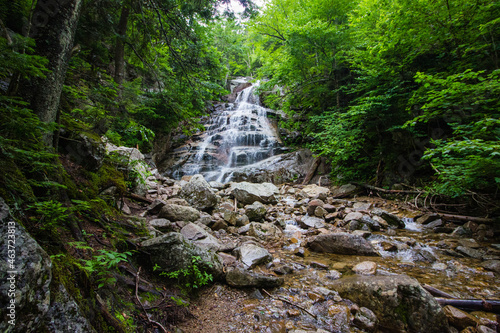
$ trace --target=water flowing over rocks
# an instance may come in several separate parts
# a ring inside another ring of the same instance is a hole
[[[156,264],[168,271],[182,269],[191,264],[192,256],[200,256],[206,268],[222,283],[202,292],[203,306],[194,314],[207,318],[215,318],[211,311],[214,306],[233,316],[219,319],[228,322],[226,327],[211,330],[221,332],[265,331],[274,326],[278,332],[293,331],[334,332],[454,332],[463,326],[446,317],[436,299],[423,289],[422,284],[429,284],[462,298],[500,298],[498,267],[500,251],[493,243],[492,234],[478,234],[482,229],[470,223],[462,226],[468,233],[458,237],[440,233],[440,229],[426,229],[416,220],[424,214],[406,210],[402,204],[374,197],[336,198],[335,187],[285,184],[278,187],[272,184],[231,183],[226,184],[202,182],[209,192],[221,198],[213,206],[201,212],[195,202],[180,198],[183,189],[194,177],[175,180],[159,177],[154,185],[159,192],[146,194],[148,199],[164,205],[159,211],[150,209],[145,215],[148,227],[157,237],[142,242],[141,250],[147,253],[152,265]],[[475,333],[496,329],[498,325],[484,319],[472,330],[469,325],[465,329]],[[181,324],[184,333],[196,332],[195,328]],[[448,221],[442,219],[444,228],[457,229]],[[429,224],[439,219],[419,219]]]
[[[382,328],[392,332],[448,332],[448,326],[446,317],[440,305],[428,292],[424,290],[416,280],[404,275],[396,276],[376,276],[372,277],[358,276],[344,278],[330,283],[329,287],[338,291],[340,295],[372,310],[376,315]]]

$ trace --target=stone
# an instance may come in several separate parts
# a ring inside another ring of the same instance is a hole
[[[166,205],[166,202],[160,199],[155,199],[152,204],[149,205],[147,209],[148,214],[151,215],[156,215],[160,212],[162,207]]]
[[[252,243],[245,243],[239,247],[235,249],[235,253],[236,253],[240,261],[244,264],[246,268],[250,269],[258,265],[263,264],[270,262],[273,258],[267,250],[262,247]]]
[[[425,229],[432,229],[443,226],[444,224],[444,223],[440,218],[429,223],[424,226]]]
[[[310,184],[312,185],[305,185],[301,192],[302,193],[308,198],[315,199],[326,200],[327,195],[330,193],[330,190],[326,187],[319,186],[315,184]]]
[[[377,264],[374,262],[369,261],[365,261],[355,265],[352,269],[356,274],[363,275],[375,275],[377,268]]]
[[[472,239],[460,239],[456,242],[462,246],[471,248],[476,249],[480,248],[481,246],[476,240]]]
[[[193,222],[199,219],[201,215],[199,211],[191,207],[183,206],[175,204],[167,204],[163,206],[158,216],[160,218],[165,218],[171,221],[180,221]]]
[[[481,259],[483,257],[483,253],[481,251],[467,247],[463,246],[457,246],[455,250],[455,251],[469,257],[477,259]]]
[[[349,333],[351,332],[350,328],[350,324],[352,316],[349,308],[345,305],[332,305],[328,307],[328,314],[332,321],[330,328],[333,329],[333,332],[344,333]]]
[[[212,230],[217,231],[221,230],[225,230],[229,227],[227,223],[223,220],[216,220],[214,224],[211,227]]]
[[[87,319],[83,315],[78,305],[71,297],[63,285],[59,285],[53,292],[51,305],[47,313],[44,318],[43,328],[38,331],[55,332],[94,333],[96,332]]]
[[[368,202],[355,202],[353,205],[354,212],[355,211],[367,211],[371,208],[372,204]]]
[[[332,280],[336,280],[341,278],[343,274],[336,270],[330,270],[326,275],[325,277],[328,279]]]
[[[278,200],[279,189],[273,184],[269,183],[265,183],[257,184],[245,182],[240,183],[232,183],[229,190],[231,195],[235,197],[238,202],[242,204],[251,204],[256,201],[267,204],[276,204]]]
[[[264,241],[276,241],[281,239],[283,233],[278,227],[273,224],[269,223],[261,223],[251,222],[248,226],[248,235],[260,239]]]
[[[309,247],[314,251],[341,254],[375,256],[379,256],[371,244],[367,240],[360,236],[343,232],[336,233],[322,234],[317,236],[309,243]]]
[[[97,171],[103,164],[105,153],[105,147],[102,141],[98,139],[97,140],[83,133],[62,131],[59,140],[59,150],[63,153],[68,155],[72,161],[90,171]]]
[[[270,276],[258,273],[252,271],[246,270],[240,267],[236,267],[232,269],[229,269],[226,275],[226,281],[230,286],[237,287],[247,287],[266,288],[264,287],[272,288],[281,286],[284,282],[284,279],[280,277]]]
[[[161,219],[154,219],[148,222],[149,225],[160,231],[172,231],[172,223],[167,219],[159,218]]]
[[[261,203],[257,201],[254,202],[254,203],[245,207],[245,215],[247,216],[250,221],[254,221],[258,222],[264,219],[265,216],[267,212],[267,208]]]
[[[50,257],[28,233],[23,226],[19,225],[11,216],[8,205],[0,198],[0,241],[0,252],[2,256],[0,263],[0,302],[1,306],[0,311],[2,318],[0,325],[0,332],[6,332],[10,330],[8,320],[13,319],[6,316],[9,312],[7,306],[11,299],[8,295],[11,284],[8,279],[12,276],[7,272],[13,270],[8,261],[9,245],[15,244],[16,252],[14,270],[20,273],[14,275],[16,292],[15,301],[15,326],[16,332],[37,332],[50,307],[50,285],[52,277],[51,262]],[[9,242],[9,239],[16,242]],[[14,235],[11,239],[10,235]]]
[[[220,241],[203,228],[193,223],[189,223],[182,228],[180,232],[184,237],[192,242],[199,247],[203,249],[208,250],[218,251],[221,249],[222,245]]]
[[[221,212],[224,220],[226,222],[230,225],[235,226],[237,222],[239,216],[236,212],[228,210],[224,210]]]
[[[304,228],[313,228],[317,229],[322,228],[325,226],[325,222],[322,218],[311,216],[303,216],[298,222],[301,227]]]
[[[371,309],[379,320],[378,330],[382,332],[422,332],[435,333],[448,332],[448,323],[445,314],[438,302],[426,291],[420,285],[417,280],[404,275],[384,276],[361,276],[357,275],[328,282],[327,287],[337,291],[343,298],[347,298],[359,305]]]
[[[449,323],[456,328],[460,330],[464,329],[469,326],[476,326],[479,324],[479,320],[471,315],[450,305],[447,305],[443,307],[444,314],[445,313]]]
[[[487,260],[482,263],[482,267],[486,269],[487,270],[500,274],[500,260]]]
[[[403,229],[405,228],[405,224],[403,220],[397,216],[393,214],[387,212],[379,208],[376,208],[371,211],[372,213],[373,214],[378,216],[387,222],[388,227],[392,228]]]
[[[494,330],[486,326],[482,325],[481,325],[477,327],[476,330],[477,333],[496,333],[497,331],[498,330]]]
[[[362,213],[358,212],[350,212],[352,213],[348,213],[344,218],[344,221],[347,222],[354,220],[358,220],[358,221],[362,219],[363,215]]]
[[[425,214],[417,218],[415,222],[421,224],[425,225],[435,220],[439,219],[439,215],[435,214]]]
[[[171,232],[145,241],[140,244],[143,249],[151,255],[149,257],[153,266],[158,265],[160,271],[171,272],[184,269],[189,269],[192,264],[192,258],[196,256],[202,259],[197,265],[199,269],[213,275],[215,279],[220,279],[223,275],[223,269],[222,260],[215,252],[201,248],[185,238],[181,233]]]
[[[313,199],[308,203],[307,214],[312,216],[314,213],[317,207],[322,207],[324,206],[324,202],[322,200],[318,199]]]
[[[398,250],[398,249],[397,245],[390,242],[385,241],[381,241],[380,244],[383,250],[389,252],[397,252]]]
[[[358,189],[355,185],[351,184],[347,184],[337,187],[335,187],[331,192],[331,196],[334,198],[342,198],[354,195],[358,190]]]
[[[179,195],[187,201],[193,207],[197,209],[202,211],[214,208],[221,200],[220,196],[216,194],[214,190],[204,178],[202,175],[198,174],[191,177],[188,183],[183,186],[182,187]]]
[[[374,331],[376,329],[378,320],[374,312],[369,309],[365,307],[361,307],[356,313],[353,320],[353,324],[363,330],[370,332]]]
[[[323,208],[323,207],[319,206],[314,210],[314,216],[321,218],[322,218],[327,215],[328,212]]]

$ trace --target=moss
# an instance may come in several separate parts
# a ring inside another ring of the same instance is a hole
[[[406,327],[408,325],[409,317],[409,310],[406,304],[402,303],[400,303],[394,310],[394,314],[395,312],[398,316],[398,319],[402,321]]]
[[[24,175],[15,163],[11,159],[0,157],[0,170],[2,171],[0,174],[0,197],[3,197],[9,205],[18,198],[30,202],[36,200],[32,189]]]

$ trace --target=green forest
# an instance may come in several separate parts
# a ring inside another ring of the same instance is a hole
[[[10,207],[12,213],[52,257],[54,279],[70,288],[72,278],[77,281],[70,293],[100,332],[126,332],[127,318],[122,315],[131,305],[118,302],[119,316],[101,310],[94,291],[115,282],[109,273],[129,256],[128,234],[145,232],[124,222],[115,201],[103,199],[101,191],[115,185],[118,197],[124,197],[138,179],[119,157],[98,152],[103,141],[137,149],[158,159],[169,151],[174,134],[189,136],[201,129],[200,118],[209,115],[215,102],[228,94],[228,80],[242,76],[262,81],[259,90],[264,106],[283,111],[288,116],[279,118],[279,128],[302,133],[299,140],[284,143],[292,148],[308,148],[317,156],[325,158],[331,166],[330,182],[336,185],[357,182],[388,190],[403,183],[403,189],[418,191],[437,200],[470,209],[466,215],[494,217],[500,213],[500,2],[493,0],[267,0],[257,3],[250,0],[235,0],[245,11],[236,13],[230,0],[20,0],[16,1],[0,0],[0,195]],[[110,248],[94,252],[88,248],[87,224],[99,225],[112,239]],[[205,284],[208,277],[199,275]],[[90,291],[80,292],[83,285]]]

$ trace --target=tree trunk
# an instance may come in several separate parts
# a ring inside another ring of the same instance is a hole
[[[48,68],[51,72],[47,74],[45,78],[38,78],[22,83],[19,92],[30,104],[31,109],[37,114],[41,121],[48,123],[56,121],[62,89],[74,40],[76,30],[83,0],[38,0],[32,19],[31,32],[31,37],[35,39],[36,45],[36,54],[46,57],[49,61]],[[53,146],[53,133],[45,133],[44,138],[45,143],[49,146]]]
[[[115,47],[115,73],[114,78],[116,83],[117,83],[121,86],[123,82],[124,78],[125,63],[124,40],[126,36],[128,22],[128,18],[130,13],[130,9],[128,1],[124,1],[121,12],[119,23],[117,29],[117,37]]]

